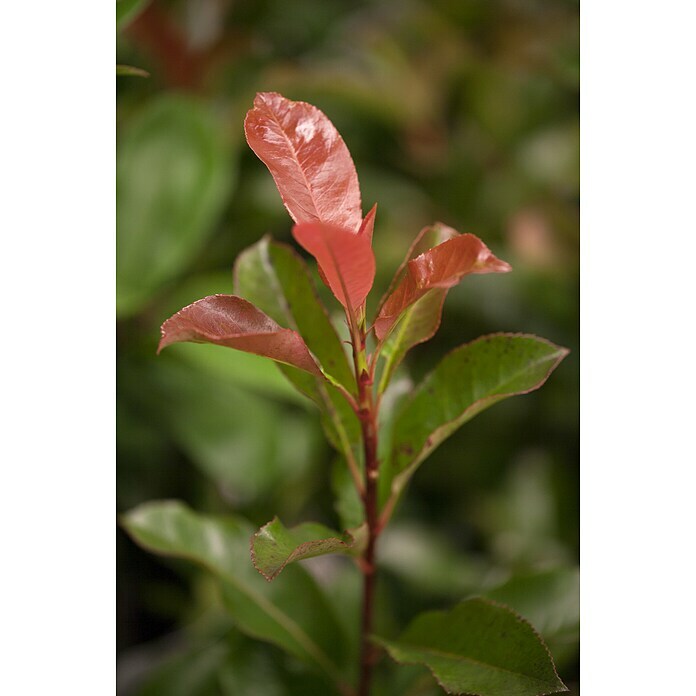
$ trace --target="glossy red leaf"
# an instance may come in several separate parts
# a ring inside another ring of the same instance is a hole
[[[377,206],[376,202],[365,217],[362,222],[359,230],[357,234],[361,236],[363,235],[369,239],[370,243],[372,243],[373,232]]]
[[[364,235],[357,235],[344,228],[321,223],[302,223],[294,226],[292,232],[297,242],[317,260],[325,281],[335,296],[346,309],[355,311],[362,305],[373,284],[375,273],[375,260],[369,239]]]
[[[479,238],[471,234],[458,234],[408,261],[401,279],[382,305],[375,323],[375,331],[378,338],[383,340],[405,310],[421,298],[429,291],[437,288],[448,289],[459,283],[464,276],[474,274],[507,272],[511,270],[510,265],[496,257]]]
[[[165,347],[179,342],[211,343],[267,357],[279,362],[291,365],[318,376],[322,374],[301,337],[297,332],[280,326],[272,319],[252,304],[239,297],[230,295],[213,295],[199,300],[177,312],[162,325],[158,353]]]
[[[296,223],[319,221],[344,227],[356,233],[362,223],[361,200],[358,179],[353,160],[341,136],[328,118],[313,105],[289,100],[277,93],[261,93],[256,96],[253,108],[246,114],[245,131],[248,144],[271,172],[286,208]]]

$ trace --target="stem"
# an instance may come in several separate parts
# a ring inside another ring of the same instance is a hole
[[[363,601],[361,623],[361,642],[359,696],[369,696],[373,669],[376,656],[374,648],[370,641],[373,622],[376,567],[375,563],[375,551],[377,538],[381,530],[378,512],[378,482],[379,462],[377,456],[377,413],[378,407],[373,400],[373,381],[374,365],[368,366],[366,354],[366,334],[364,320],[360,324],[353,345],[353,351],[358,392],[358,415],[360,420],[364,445],[365,477],[363,500],[368,531],[368,538],[365,551],[361,559],[360,566],[363,577]]]

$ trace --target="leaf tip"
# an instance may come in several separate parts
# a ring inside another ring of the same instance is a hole
[[[278,568],[267,573],[263,565],[258,559],[256,549],[256,542],[261,538],[270,536],[266,530],[273,525],[280,522],[277,514],[273,519],[262,526],[251,536],[249,544],[251,560],[254,567],[264,578],[269,583],[277,577],[284,568],[286,564],[284,564]]]

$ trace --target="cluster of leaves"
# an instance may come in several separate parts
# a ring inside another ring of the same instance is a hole
[[[348,511],[345,532],[338,533],[312,522],[288,529],[276,518],[253,536],[252,557],[257,569],[269,580],[284,572],[281,591],[259,591],[239,555],[248,530],[240,519],[204,518],[175,503],[146,504],[125,516],[124,524],[136,540],[152,550],[198,561],[223,580],[223,599],[243,632],[274,643],[320,669],[341,692],[350,693],[345,674],[352,651],[329,637],[339,630],[311,620],[321,611],[321,593],[292,562],[330,553],[361,554],[368,532],[350,498],[364,493],[363,433],[359,421],[364,407],[361,385],[375,386],[376,412],[383,397],[392,404],[380,426],[379,512],[382,526],[389,520],[407,482],[424,459],[462,424],[498,401],[539,388],[568,351],[531,335],[495,334],[464,345],[449,353],[422,382],[402,399],[390,398],[391,377],[408,350],[432,337],[439,325],[446,292],[467,275],[510,271],[478,238],[438,224],[420,231],[367,329],[365,301],[374,281],[375,261],[371,246],[377,207],[362,218],[360,190],[353,162],[343,140],[329,120],[313,106],[267,93],[258,95],[244,125],[249,145],[270,169],[286,208],[295,222],[293,237],[317,261],[320,277],[344,309],[353,351],[353,367],[334,324],[315,290],[306,264],[292,249],[266,238],[241,254],[235,268],[235,295],[212,295],[187,306],[163,324],[160,349],[177,342],[213,343],[275,360],[290,383],[319,407],[326,434],[352,475],[355,488],[339,486],[340,508]],[[510,609],[487,600],[473,598],[449,611],[418,616],[398,640],[378,639],[397,661],[425,663],[447,691],[486,695],[554,693],[563,689],[546,649],[534,630]],[[374,350],[366,352],[365,337],[374,332]],[[303,599],[287,606],[289,596]]]

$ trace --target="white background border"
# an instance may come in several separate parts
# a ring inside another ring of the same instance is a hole
[[[0,103],[0,299],[2,303],[0,400],[2,404],[0,451],[0,536],[2,543],[0,582],[2,653],[0,673],[0,693],[9,696],[61,695],[96,696],[115,693],[115,289],[115,21],[113,1],[75,0],[71,2],[6,2],[2,9],[0,55],[3,76]]]

